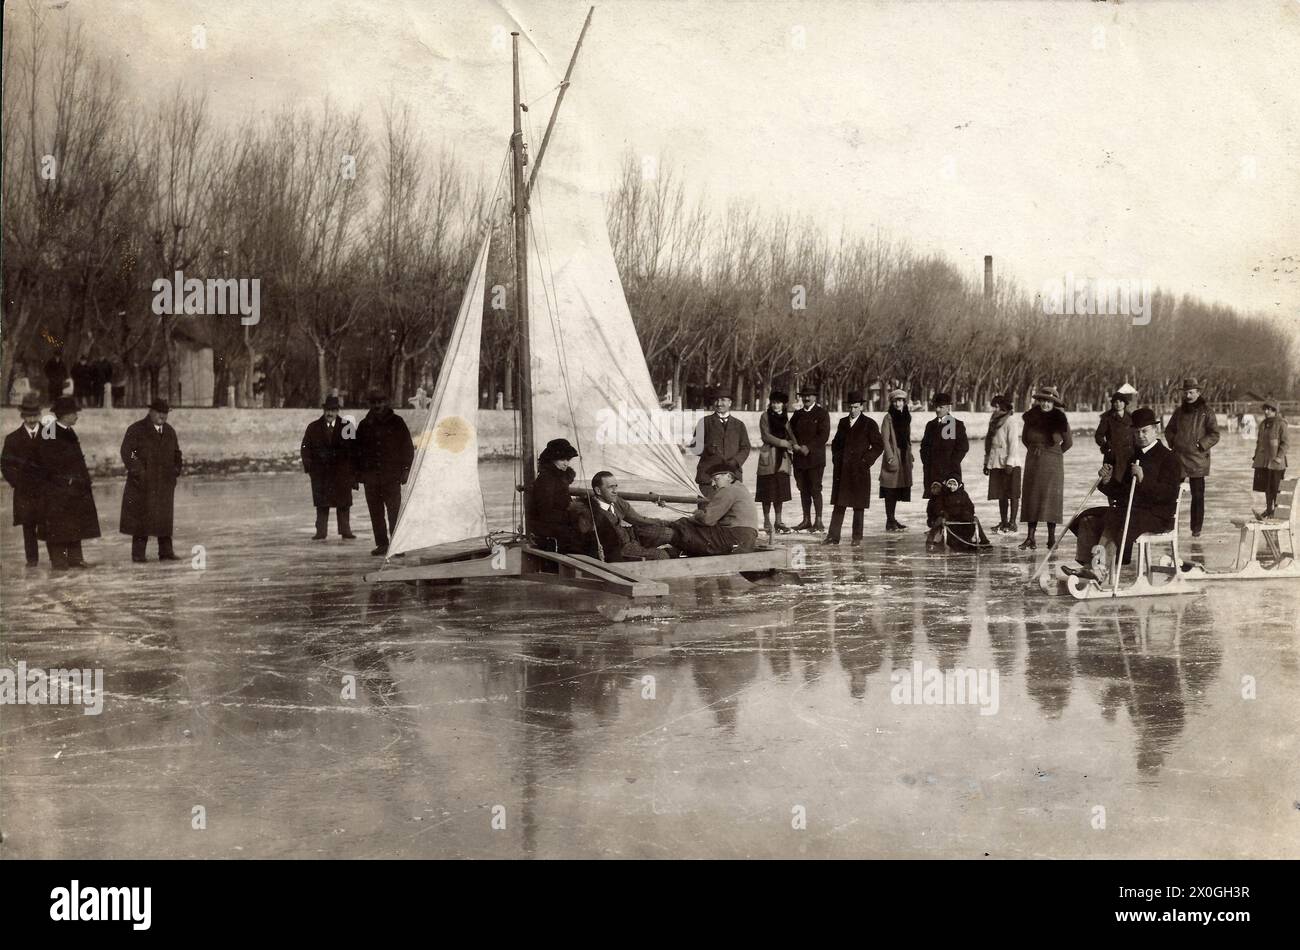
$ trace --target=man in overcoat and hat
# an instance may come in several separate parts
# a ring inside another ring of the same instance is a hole
[[[330,394],[322,405],[322,416],[308,425],[301,444],[301,456],[304,472],[310,476],[313,504],[316,510],[315,533],[311,540],[326,540],[330,508],[336,509],[338,532],[341,538],[347,540],[356,538],[350,527],[350,510],[358,480],[355,465],[356,446],[355,429],[351,422],[341,419],[339,413],[341,405],[337,395]]]
[[[790,427],[797,445],[792,458],[794,480],[800,495],[803,518],[792,530],[820,532],[826,530],[822,520],[823,500],[823,479],[826,462],[826,447],[830,437],[830,417],[828,411],[818,403],[819,393],[817,387],[805,384],[799,393],[803,406],[791,414]]]
[[[1169,446],[1178,457],[1182,466],[1183,477],[1187,479],[1191,495],[1191,529],[1193,537],[1199,537],[1203,527],[1205,511],[1205,478],[1210,474],[1211,450],[1220,437],[1215,414],[1202,397],[1200,381],[1192,376],[1182,380],[1183,402],[1173,412],[1164,426],[1164,435]]]
[[[83,557],[82,541],[101,536],[90,476],[74,426],[78,419],[78,407],[73,396],[61,396],[54,401],[52,412],[56,420],[54,425],[41,428],[37,454],[43,486],[43,501],[37,536],[46,542],[52,571],[58,572],[72,568],[89,568]]]
[[[5,480],[13,490],[13,524],[22,526],[27,567],[35,567],[39,562],[39,549],[37,529],[41,511],[43,484],[38,458],[41,406],[39,395],[35,391],[24,394],[20,407],[21,425],[6,436],[0,456],[0,469]]]
[[[931,486],[936,482],[941,483],[952,477],[962,484],[961,463],[970,448],[964,424],[951,414],[952,400],[948,393],[936,393],[932,401],[935,415],[926,425],[920,445],[920,453],[923,469],[924,499],[931,497]]]
[[[401,488],[406,483],[414,457],[414,447],[409,428],[401,417],[391,409],[387,395],[382,389],[372,389],[368,396],[370,410],[357,427],[356,438],[356,457],[359,476],[363,485],[376,545],[370,554],[381,557],[387,553],[391,530],[395,530],[401,502]]]
[[[862,392],[854,391],[847,395],[849,414],[840,420],[832,445],[833,473],[831,500],[832,518],[824,544],[839,544],[846,507],[853,510],[851,545],[860,546],[863,537],[864,513],[870,502],[871,488],[870,468],[884,451],[884,445],[878,425],[862,411],[865,400]]]
[[[730,415],[731,401],[720,389],[715,388],[708,394],[714,412],[698,421],[689,451],[699,457],[695,479],[703,496],[709,497],[714,489],[713,482],[708,473],[716,462],[723,461],[732,464],[737,471],[737,478],[751,450],[749,433],[743,421]]]
[[[132,562],[145,563],[149,537],[157,537],[159,562],[178,560],[173,548],[174,490],[182,469],[183,460],[175,429],[168,423],[169,405],[164,399],[156,399],[150,403],[147,416],[131,424],[125,433],[120,452],[127,474],[120,515],[120,532],[132,537]]]

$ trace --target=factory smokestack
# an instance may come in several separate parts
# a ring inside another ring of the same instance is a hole
[[[985,300],[991,299],[993,292],[993,259],[991,255],[984,255],[984,280],[983,289]]]

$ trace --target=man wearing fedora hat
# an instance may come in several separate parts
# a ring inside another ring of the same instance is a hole
[[[846,397],[850,414],[840,419],[832,445],[833,472],[831,497],[832,517],[824,544],[839,544],[845,512],[848,507],[853,510],[851,545],[858,546],[862,543],[865,509],[869,507],[871,490],[870,468],[883,452],[884,446],[878,425],[862,411],[865,400],[862,392],[852,391]]]
[[[732,463],[739,472],[752,449],[746,425],[738,418],[730,416],[731,401],[719,387],[709,391],[708,397],[714,411],[698,421],[689,451],[699,457],[695,479],[703,496],[708,497],[713,492],[713,485],[708,473],[716,461],[726,461]]]
[[[36,392],[28,392],[23,396],[20,408],[21,425],[6,436],[0,456],[0,467],[4,480],[13,488],[13,524],[22,526],[27,567],[35,567],[39,562],[39,549],[37,530],[41,510],[42,482],[38,458],[40,431],[40,398]]]
[[[156,399],[150,403],[147,416],[131,424],[125,433],[120,452],[127,471],[127,480],[122,499],[120,518],[120,533],[132,536],[132,562],[145,563],[148,537],[157,537],[159,561],[178,560],[173,550],[174,490],[182,468],[182,455],[175,430],[167,423],[170,406],[164,399]]]
[[[754,499],[740,479],[740,467],[724,459],[719,459],[710,465],[707,474],[713,485],[707,503],[693,514],[674,523],[672,546],[690,556],[721,555],[753,551],[756,545],[758,523]]]
[[[316,511],[315,533],[311,540],[326,539],[330,508],[336,509],[338,532],[341,538],[347,540],[355,538],[350,527],[350,510],[353,499],[352,493],[358,484],[355,467],[356,439],[350,423],[339,418],[340,402],[336,395],[331,394],[323,401],[322,416],[307,425],[300,449],[304,472],[310,476],[313,504]]]
[[[43,486],[38,536],[46,542],[52,571],[58,572],[72,568],[89,568],[82,554],[82,541],[101,536],[90,476],[74,426],[78,419],[78,408],[74,397],[62,396],[54,401],[52,412],[56,420],[55,425],[41,428],[37,454]]]
[[[1177,457],[1160,442],[1159,429],[1154,412],[1147,406],[1133,412],[1132,421],[1136,435],[1136,450],[1126,470],[1105,461],[1098,474],[1100,490],[1112,501],[1109,506],[1086,509],[1068,526],[1077,536],[1076,560],[1083,566],[1063,566],[1065,571],[1105,584],[1116,566],[1117,553],[1127,564],[1136,538],[1145,533],[1162,533],[1173,529],[1181,478],[1181,468]],[[1127,508],[1132,490],[1132,510]],[[1128,525],[1126,537],[1124,529],[1126,518]],[[1123,552],[1118,549],[1123,538]]]
[[[920,445],[920,456],[923,468],[923,498],[930,498],[933,484],[953,478],[962,483],[961,463],[970,448],[964,424],[951,414],[952,400],[949,394],[940,392],[935,394],[932,401],[935,415],[926,425]]]
[[[830,417],[828,411],[818,403],[819,392],[816,386],[805,384],[798,393],[803,406],[791,414],[790,427],[796,447],[793,451],[792,464],[794,479],[800,494],[803,518],[792,530],[821,532],[826,530],[822,520],[823,502],[823,479],[826,462],[826,447],[830,437]]]
[[[409,429],[403,419],[392,410],[386,393],[381,389],[372,389],[368,396],[370,410],[357,427],[355,457],[359,477],[363,485],[376,546],[371,553],[373,557],[387,554],[390,532],[395,529],[401,502],[401,488],[406,483],[414,457],[414,447]]]
[[[1183,402],[1173,412],[1164,427],[1165,439],[1180,461],[1184,478],[1188,480],[1191,496],[1191,529],[1193,537],[1199,537],[1203,527],[1205,508],[1205,479],[1210,472],[1211,450],[1220,438],[1215,414],[1202,397],[1200,381],[1192,376],[1182,380]]]

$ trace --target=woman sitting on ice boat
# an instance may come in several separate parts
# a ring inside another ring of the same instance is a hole
[[[1064,572],[1095,580],[1104,586],[1116,563],[1115,559],[1127,516],[1128,524],[1122,559],[1123,564],[1129,562],[1135,538],[1145,533],[1163,533],[1174,529],[1182,470],[1178,457],[1161,443],[1155,413],[1149,408],[1142,406],[1131,415],[1139,448],[1127,471],[1120,470],[1110,461],[1105,461],[1098,474],[1100,490],[1113,502],[1108,506],[1088,508],[1068,526],[1077,536],[1076,558],[1078,566],[1063,566]],[[1133,505],[1129,512],[1130,493]]]
[[[556,439],[549,442],[538,458],[537,474],[529,498],[528,527],[531,534],[543,545],[548,545],[548,540],[553,541],[558,552],[590,554],[594,552],[594,539],[591,515],[586,505],[570,496],[569,489],[576,475],[570,461],[580,455],[566,439]]]
[[[946,544],[955,550],[975,550],[992,547],[975,515],[973,503],[963,486],[956,478],[950,478],[943,482],[933,482],[930,487],[927,509],[927,525],[930,530],[926,539],[928,545]]]

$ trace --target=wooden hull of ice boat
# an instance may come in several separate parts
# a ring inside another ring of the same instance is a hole
[[[637,599],[662,598],[671,593],[666,581],[729,575],[762,576],[791,570],[789,550],[780,548],[720,556],[609,563],[584,555],[563,554],[518,544],[505,545],[492,552],[480,541],[414,551],[399,562],[386,564],[381,570],[364,575],[367,582],[456,581],[465,579],[513,577],[534,582],[571,587]]]

